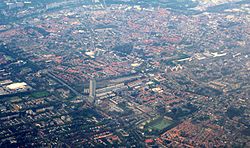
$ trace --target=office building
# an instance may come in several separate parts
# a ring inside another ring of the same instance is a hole
[[[96,96],[96,80],[95,79],[91,79],[90,81],[89,90],[89,96],[94,99]]]

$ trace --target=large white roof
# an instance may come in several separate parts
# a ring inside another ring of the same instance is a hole
[[[21,82],[19,83],[13,83],[9,85],[5,86],[9,89],[14,90],[19,89],[23,89],[27,87],[27,84],[25,82]]]

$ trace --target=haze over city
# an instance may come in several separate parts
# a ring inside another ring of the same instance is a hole
[[[149,147],[156,148],[160,147],[187,148],[201,147],[205,148],[224,147],[246,148],[250,146],[250,0],[244,0],[1,0],[0,5],[0,147]]]

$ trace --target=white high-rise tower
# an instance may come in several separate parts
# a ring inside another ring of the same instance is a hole
[[[96,95],[96,80],[95,79],[91,79],[90,81],[89,90],[89,96],[94,99],[95,99]]]

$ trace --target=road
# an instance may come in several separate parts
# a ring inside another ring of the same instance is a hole
[[[64,86],[71,90],[74,94],[78,96],[83,97],[83,95],[70,86],[60,79],[56,77],[56,76],[49,72],[47,72],[47,75],[55,80]]]

